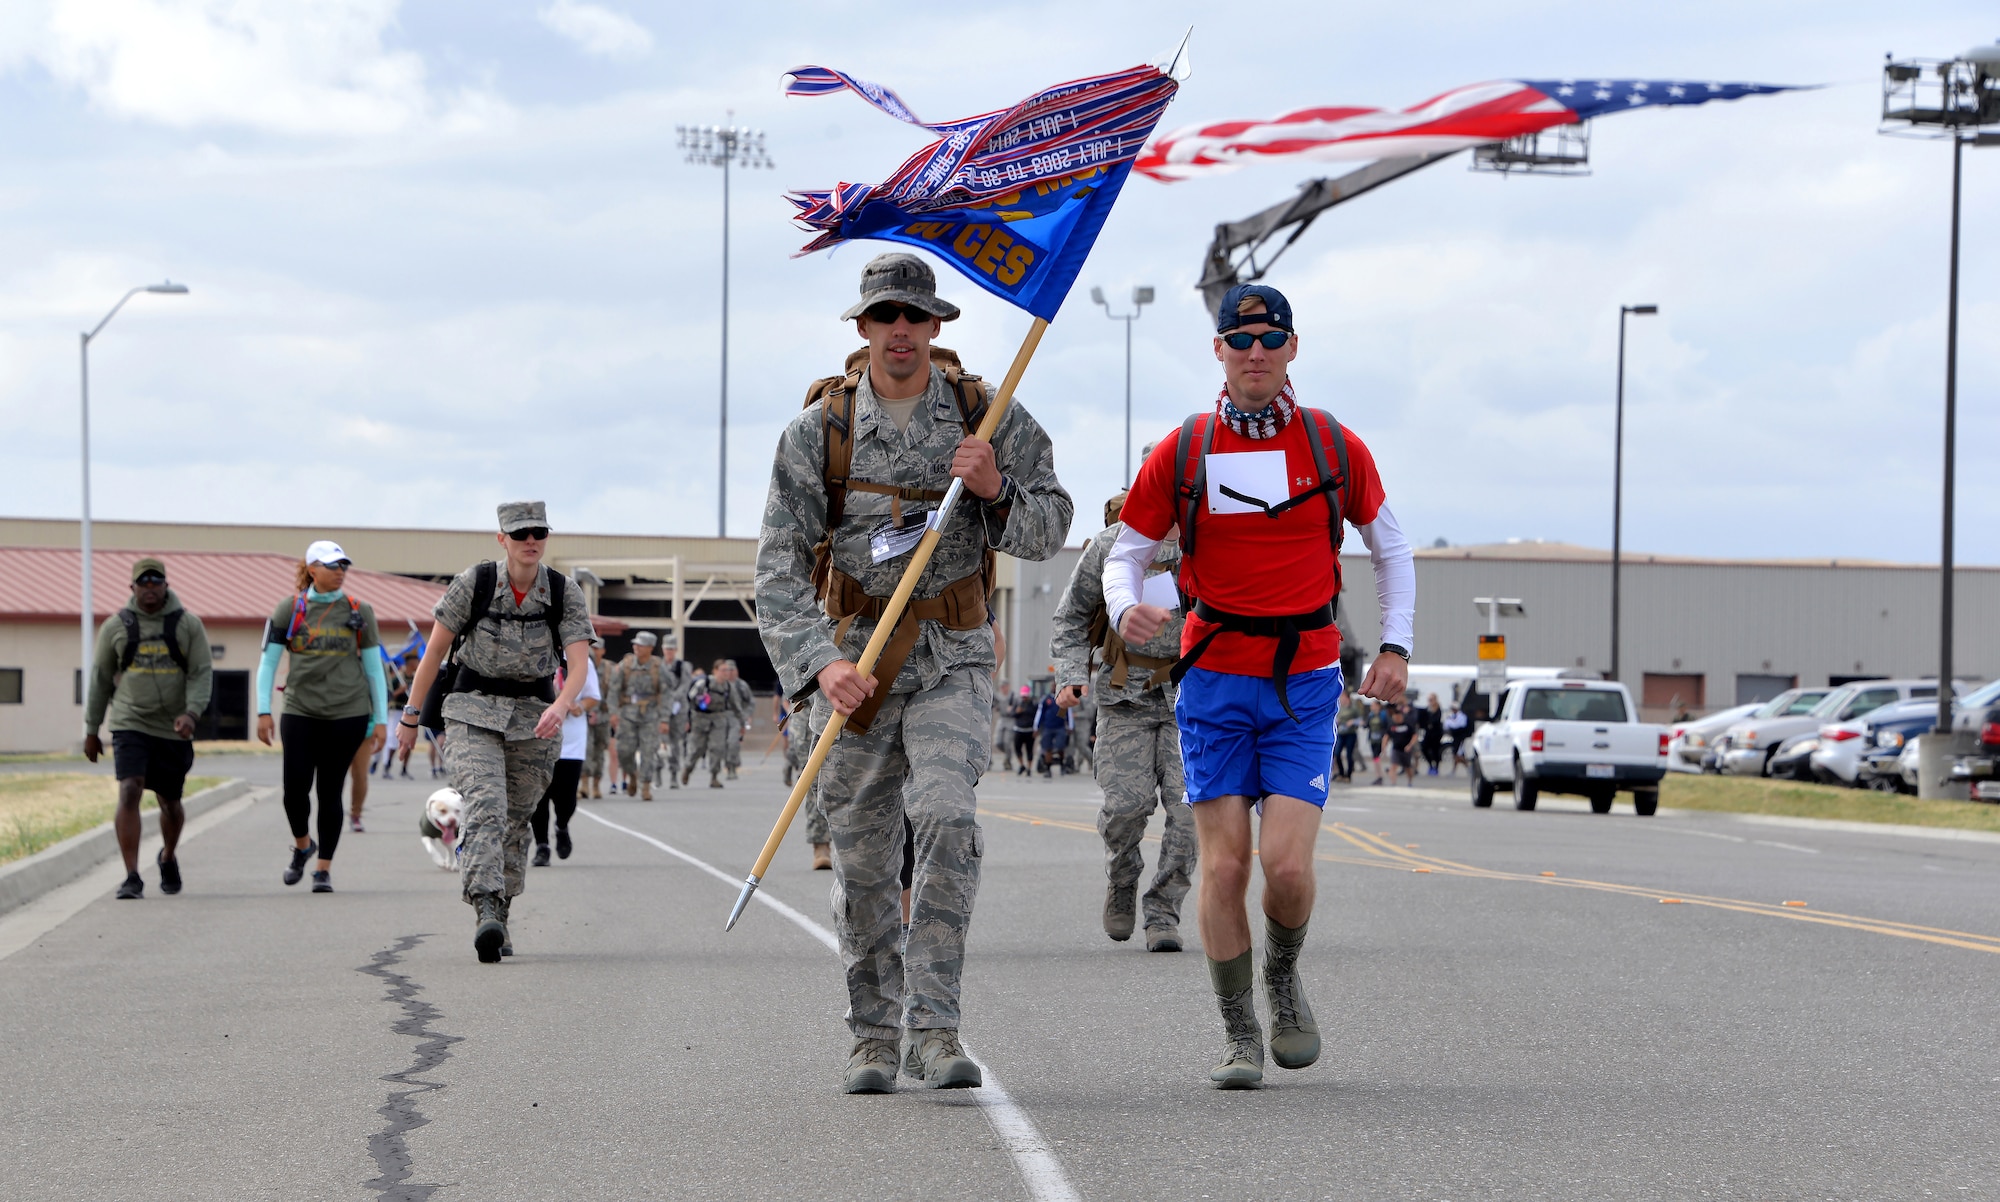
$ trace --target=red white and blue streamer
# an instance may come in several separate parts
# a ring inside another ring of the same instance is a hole
[[[1318,107],[1299,110],[1268,120],[1230,121],[1182,128],[1160,136],[1136,162],[1138,172],[1163,183],[1226,172],[1255,163],[1293,157],[1321,161],[1365,161],[1400,156],[1445,153],[1642,107],[1693,105],[1797,89],[1781,85],[1665,80],[1505,80],[1458,88],[1401,111],[1356,107]]]

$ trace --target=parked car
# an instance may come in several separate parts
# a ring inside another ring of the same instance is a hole
[[[1672,726],[1670,730],[1667,771],[1698,773],[1705,770],[1705,761],[1711,758],[1713,741],[1737,722],[1761,709],[1765,703],[1753,703],[1735,707]]]
[[[1938,712],[1938,682],[1934,680],[1871,680],[1859,686],[1853,700],[1843,705],[1832,721],[1820,725],[1820,746],[1812,754],[1812,776],[1824,784],[1867,784],[1859,777],[1863,754],[1872,748],[1870,721],[1921,717],[1927,709],[1934,723]],[[1878,704],[1867,704],[1879,697]]]
[[[1888,792],[1904,792],[1904,754],[1921,734],[1930,734],[1938,724],[1938,703],[1935,698],[1921,698],[1912,702],[1893,702],[1860,719],[1861,737],[1832,744],[1822,741],[1811,762],[1820,769],[1820,758],[1825,755],[1831,774],[1851,784]],[[1847,756],[1854,756],[1854,770],[1851,777],[1835,763]],[[1916,792],[1916,784],[1910,781],[1910,792]]]
[[[1542,792],[1584,795],[1595,813],[1608,813],[1618,790],[1629,791],[1640,816],[1655,814],[1670,736],[1665,726],[1634,721],[1634,707],[1624,685],[1615,682],[1565,680],[1512,683],[1501,696],[1494,720],[1475,731],[1470,776],[1473,805],[1489,808],[1498,787],[1511,787],[1516,810],[1533,811]]]
[[[1778,749],[1800,734],[1855,720],[1888,703],[1919,697],[1936,698],[1936,681],[1857,681],[1834,688],[1806,713],[1745,721],[1727,733],[1732,747],[1724,762],[1723,771],[1744,775],[1792,776],[1803,781],[1815,779],[1809,765],[1788,759],[1788,770],[1781,773],[1776,764]]]
[[[2000,680],[1995,680],[1959,700],[1954,716],[1955,747],[1968,747],[1967,751],[1955,757],[1951,770],[1953,781],[1966,781],[1975,800],[2000,801],[2000,738]]]
[[[1809,757],[1819,748],[1818,730],[1814,729],[1795,735],[1783,742],[1771,752],[1766,764],[1766,772],[1771,778],[1814,781]]]
[[[1764,703],[1753,712],[1711,738],[1717,771],[1737,775],[1763,775],[1769,757],[1785,739],[1804,731],[1817,729],[1818,722],[1809,716],[1835,690],[1831,687],[1790,689]]]

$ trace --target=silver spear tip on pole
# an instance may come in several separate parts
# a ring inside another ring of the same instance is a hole
[[[739,896],[725,926],[725,932],[731,931],[747,907],[760,882],[758,875],[752,874],[747,877]]]

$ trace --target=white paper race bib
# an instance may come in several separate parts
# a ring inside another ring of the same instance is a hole
[[[1175,575],[1171,572],[1164,572],[1145,577],[1140,598],[1141,603],[1169,610],[1177,609],[1180,604],[1180,597],[1175,581]]]
[[[1290,497],[1286,452],[1280,450],[1210,454],[1206,459],[1208,508],[1212,515],[1243,514],[1263,514],[1262,508],[1225,495],[1221,490],[1226,484],[1233,491],[1275,506]]]
[[[925,514],[922,522],[914,522],[902,527],[896,527],[887,519],[872,532],[870,541],[872,563],[879,564],[908,552],[916,546],[926,532],[938,524],[938,515],[934,510]]]

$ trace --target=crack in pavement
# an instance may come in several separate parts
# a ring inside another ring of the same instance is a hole
[[[384,1128],[368,1137],[368,1146],[379,1175],[362,1183],[387,1202],[426,1202],[443,1185],[412,1182],[413,1162],[404,1136],[430,1122],[417,1107],[416,1100],[422,1094],[444,1088],[444,1082],[427,1081],[416,1075],[436,1068],[451,1056],[450,1047],[464,1038],[432,1030],[430,1024],[442,1017],[438,1008],[418,998],[422,988],[408,976],[390,969],[429,935],[417,934],[400,937],[392,947],[374,954],[370,963],[355,970],[381,979],[388,987],[383,999],[400,1007],[404,1016],[391,1025],[396,1033],[420,1038],[412,1065],[379,1079],[412,1088],[392,1091],[378,1112],[386,1121]]]

